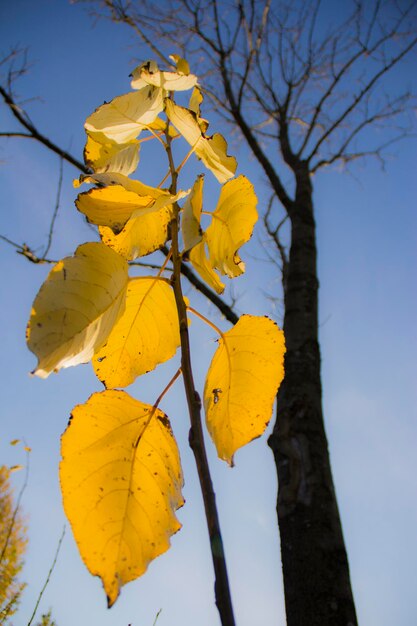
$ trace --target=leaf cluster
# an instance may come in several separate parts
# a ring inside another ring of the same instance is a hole
[[[85,122],[87,140],[83,158],[92,173],[81,177],[74,185],[90,184],[90,189],[79,193],[75,205],[98,230],[102,241],[80,244],[73,256],[62,259],[53,268],[34,301],[27,331],[28,347],[39,359],[33,373],[43,378],[63,368],[92,361],[95,373],[106,389],[92,395],[86,403],[75,407],[63,438],[60,474],[64,505],[83,560],[92,574],[101,576],[110,607],[117,599],[121,586],[144,573],[150,561],[168,549],[171,536],[181,528],[175,511],[183,505],[182,493],[183,477],[178,447],[167,416],[158,407],[163,395],[182,373],[188,396],[198,397],[193,386],[188,341],[188,313],[199,316],[219,333],[219,343],[207,374],[203,398],[207,427],[220,457],[232,465],[236,450],[262,434],[270,419],[276,391],[283,376],[284,335],[270,318],[244,315],[230,331],[223,333],[183,299],[180,282],[180,263],[189,262],[209,287],[220,293],[224,290],[223,277],[236,278],[246,270],[238,250],[250,239],[257,216],[254,188],[245,176],[235,176],[237,161],[227,154],[227,142],[221,134],[207,135],[208,124],[199,111],[203,99],[196,75],[191,74],[186,60],[173,56],[174,71],[161,71],[153,60],[143,64],[133,72],[130,91],[99,107]],[[181,345],[181,366],[153,405],[145,404],[122,390],[141,376],[174,357]],[[164,189],[165,175],[156,188],[130,177],[137,167],[144,140],[157,140],[167,157],[171,187]],[[198,175],[191,189],[179,189],[178,176],[193,153],[221,184],[218,202],[211,212],[204,210],[204,175]],[[129,263],[168,245],[166,260],[156,275],[130,277]],[[174,162],[172,143],[183,138],[190,149],[179,167]],[[187,108],[176,103],[174,95],[192,89]],[[202,214],[207,216],[210,225],[202,229]]]

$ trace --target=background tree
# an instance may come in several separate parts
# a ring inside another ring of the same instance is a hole
[[[318,287],[313,176],[328,165],[343,164],[368,156],[382,158],[384,149],[410,132],[406,113],[411,97],[408,92],[392,95],[384,91],[384,79],[416,45],[416,3],[352,2],[342,6],[342,19],[329,30],[321,24],[321,1],[291,3],[279,2],[174,0],[168,3],[168,10],[155,14],[153,3],[106,0],[100,3],[112,19],[132,27],[153,52],[169,63],[166,54],[175,47],[191,62],[205,68],[205,90],[215,108],[227,122],[238,127],[262,169],[273,195],[264,216],[265,227],[276,247],[276,253],[281,259],[286,344],[285,378],[278,395],[276,425],[268,442],[275,456],[279,482],[277,511],[280,533],[287,619],[289,626],[357,623],[349,576],[349,570],[332,478],[323,419],[318,328]],[[393,129],[390,137],[382,144],[366,131],[388,125]],[[286,221],[290,227],[286,237],[280,233]]]
[[[264,92],[253,87],[256,83],[253,77],[253,72],[250,82],[249,78],[258,64],[255,59],[261,59],[261,45],[259,48],[259,52],[256,52],[251,55],[253,60],[249,64],[248,73],[246,79],[244,72],[238,72],[239,64],[235,62],[235,65],[229,65],[232,58],[232,54],[239,51],[238,43],[241,43],[245,40],[240,37],[244,31],[242,27],[246,27],[245,22],[250,25],[251,20],[248,18],[248,14],[246,14],[246,19],[242,21],[238,22],[239,26],[239,32],[236,28],[236,31],[232,30],[230,36],[236,37],[236,45],[230,51],[225,41],[222,48],[224,48],[223,53],[220,47],[220,56],[215,49],[211,49],[211,59],[215,61],[223,55],[224,59],[223,60],[225,68],[229,73],[229,76],[233,78],[232,85],[234,85],[235,93],[240,94],[239,87],[239,83],[244,86],[240,100],[237,98],[238,108],[243,119],[249,119],[249,128],[256,139],[261,149],[261,157],[263,152],[266,159],[261,163],[267,177],[270,180],[267,170],[269,168],[268,163],[268,156],[271,166],[271,160],[273,165],[272,169],[273,171],[276,165],[276,173],[281,176],[280,180],[285,180],[288,175],[288,171],[294,171],[291,165],[287,163],[289,170],[285,170],[286,166],[278,165],[278,159],[275,164],[275,156],[273,159],[270,155],[277,154],[277,150],[270,147],[273,145],[278,146],[281,141],[280,133],[276,131],[275,134],[269,132],[269,127],[273,128],[274,124],[278,127],[282,126],[281,122],[282,108],[277,107],[275,111],[274,107],[269,106],[269,116],[265,113],[257,123],[255,115],[256,111],[262,111],[261,104],[258,99],[259,94],[262,94],[262,101]],[[281,502],[284,506],[282,508],[291,508],[291,494],[294,498],[294,494],[298,497],[300,490],[299,488],[301,484],[301,488],[309,487],[313,481],[313,470],[308,472],[307,478],[301,471],[301,470],[306,467],[304,461],[301,468],[299,467],[300,463],[297,463],[301,455],[308,460],[310,455],[309,442],[311,438],[311,433],[301,433],[305,437],[298,437],[297,433],[298,431],[297,420],[293,420],[294,423],[290,423],[291,430],[286,432],[284,427],[281,439],[283,444],[279,456],[282,460],[282,465],[287,466],[288,477],[284,476],[280,481],[281,487],[281,496],[282,494]],[[303,132],[308,132],[309,127],[315,126],[314,130],[320,134],[316,135],[317,138],[317,143],[323,135],[320,132],[326,122],[324,112],[321,120],[319,115],[313,125],[310,117],[310,126],[309,126],[307,121],[304,119],[302,115],[292,115],[288,120],[288,136],[290,139],[293,132],[294,138],[298,137],[301,144],[298,144],[294,149],[294,144],[290,142],[290,148],[292,145],[292,151],[296,157],[300,146],[304,141],[306,136]],[[280,226],[282,219],[284,219],[285,215],[281,216],[274,215],[276,206],[271,203],[271,207],[267,215],[270,219],[266,222],[269,229],[274,240],[276,239],[277,249],[281,252],[281,248],[282,246],[284,269],[288,271],[291,264],[292,254],[291,252],[288,260],[285,254],[285,249],[282,244],[286,241],[285,236],[282,242],[277,236],[285,229],[290,220],[293,226],[297,220],[293,210],[294,217],[289,219],[287,218],[284,226]],[[281,60],[291,59],[291,52],[292,50],[294,64],[300,55],[300,51],[302,48],[299,37],[295,26],[290,28],[286,35],[281,37],[283,48],[283,52],[281,56]],[[298,258],[301,259],[305,251],[303,253],[303,248],[310,248],[310,253],[314,248],[314,237],[314,223],[308,223],[312,221],[311,218],[312,208],[307,207],[309,211],[303,211],[300,209],[299,213],[306,213],[307,223],[299,223],[303,220],[298,220],[299,230],[303,229],[304,232],[313,236],[308,245],[299,247],[298,251],[300,255]],[[335,99],[332,103],[332,99],[336,92],[336,89],[342,85],[342,77],[336,81],[334,86],[327,97],[327,103],[332,104],[329,108],[327,115],[330,116],[336,113],[339,107],[343,105],[344,97],[348,97],[348,93],[344,94],[339,92],[339,97]],[[300,85],[301,94],[297,97],[300,103],[301,101],[303,94],[308,94],[309,98],[313,98],[314,93],[319,94],[315,90],[325,79],[324,75],[319,73],[315,74],[313,72],[314,81],[309,85],[311,89],[308,89],[307,81],[301,82]],[[333,159],[333,164],[338,160],[345,162],[352,160],[358,156],[362,152],[373,152],[377,155],[380,154],[379,149],[382,146],[377,146],[375,150],[362,150],[358,144],[356,144],[355,154],[347,152],[344,154],[340,154],[340,157]],[[307,271],[307,277],[305,271],[303,276],[300,274],[298,278],[302,278],[300,282],[305,284],[306,288],[304,294],[307,297],[311,292],[316,290],[317,285],[314,280],[311,280],[312,276],[315,275],[315,268],[313,262],[313,275]],[[351,144],[359,137],[359,130],[365,130],[369,127],[371,127],[374,122],[381,121],[384,119],[389,120],[388,110],[385,112],[387,113],[386,117],[382,116],[379,120],[377,116],[373,121],[371,116],[368,123],[363,123],[362,127],[361,125],[364,120],[358,124],[360,127],[356,133],[352,135]],[[314,162],[312,157],[308,168],[305,163],[302,168],[301,166],[300,172],[308,175],[306,180],[310,180],[310,175],[312,171],[317,171],[326,164],[324,162],[318,167],[319,160],[315,161]],[[341,120],[341,125],[334,127],[333,134],[329,134],[319,147],[321,151],[329,144],[331,137],[336,138],[336,131],[342,130],[345,133],[347,128],[342,122],[348,121],[346,116],[345,118]],[[270,42],[270,61],[272,64],[269,71],[275,71],[280,72],[279,66],[277,63],[273,68],[273,63],[274,59],[280,59],[277,55],[279,51],[277,47],[274,52],[274,46],[279,39]],[[368,102],[368,95],[371,90],[367,90],[364,95],[355,105],[351,111],[351,113],[355,112],[355,114],[366,109],[361,109],[361,106],[366,102],[370,107],[370,102]],[[192,15],[192,11],[196,11],[201,24],[205,23],[202,17],[202,13],[197,12],[197,4],[195,3],[191,4],[181,3],[183,9],[188,11],[188,15]],[[175,14],[175,21],[170,24],[176,29],[175,31],[175,41],[178,42],[178,29],[181,24],[181,18],[185,15],[177,12]],[[358,59],[358,63],[371,57],[372,62],[380,62],[382,57],[376,58],[375,55],[368,55],[363,50],[363,54],[359,54]],[[291,181],[288,189],[286,190],[288,197],[294,201],[294,189],[296,184],[298,183],[297,176],[295,176],[296,181]],[[316,355],[313,354],[313,362],[316,367],[318,360],[319,362],[316,344],[317,338],[315,334],[311,343],[313,348],[313,353],[316,352]],[[221,20],[224,18],[220,12],[220,5],[218,6],[212,2],[204,6],[214,12],[217,6],[218,13],[217,17]],[[305,542],[301,541],[300,550],[303,562],[305,555],[309,553],[310,549],[313,544],[307,542],[307,552],[306,554],[304,543]],[[317,326],[316,311],[314,301],[311,307],[312,314],[309,316],[313,326]],[[303,406],[309,403],[304,401],[304,400],[310,396],[302,396],[299,391],[299,387],[297,386],[298,394],[303,402],[301,402],[300,407],[301,411],[300,415],[306,415]],[[122,3],[117,3],[112,7],[118,10],[127,8],[131,9],[135,7],[133,3],[126,4],[123,8]],[[269,81],[269,77],[266,72],[264,79],[261,75],[256,78],[261,82],[257,84],[262,85],[262,82],[269,83],[271,87],[273,83]],[[303,580],[308,580],[309,577],[305,575],[304,567],[301,576],[295,576],[295,582],[297,583]],[[395,64],[390,67],[388,63],[387,70],[383,72],[371,86],[373,89],[373,86],[378,84],[378,82]],[[379,18],[375,17],[374,22],[374,27],[368,29],[375,34],[376,27],[380,28],[380,23]],[[254,10],[254,18],[252,21],[252,25],[249,29],[249,33],[256,31],[256,20],[256,13]],[[347,40],[345,40],[345,45],[340,49],[346,53],[353,49]],[[377,14],[381,15],[382,8],[387,11],[387,4],[383,7],[381,4],[377,4]],[[327,161],[331,161],[332,158],[338,154],[339,150],[337,150],[332,153],[327,155]],[[325,481],[322,491],[328,491],[332,492],[331,486]],[[317,380],[313,380],[313,382],[310,386],[314,394],[317,389]],[[304,188],[307,195],[311,197],[311,189],[306,188],[309,186],[300,185],[300,189]],[[233,15],[233,7],[229,8],[228,19],[228,23],[231,24],[231,15]],[[352,27],[356,24],[352,16],[351,22],[346,22],[345,26]],[[225,29],[220,31],[220,36],[227,37],[229,36],[227,30]],[[310,101],[310,106],[305,109],[305,113],[311,111],[314,104],[313,100]],[[347,72],[351,69],[352,64],[348,65],[344,71],[343,76],[347,78]],[[289,294],[292,290],[290,287],[291,281],[286,283],[286,292]],[[216,93],[214,89],[219,83],[213,79],[213,89],[212,91],[215,98]],[[305,149],[304,154],[304,158],[300,160],[305,162],[307,156],[312,153]],[[392,14],[396,10],[395,7],[391,7],[389,12],[386,15],[391,18]],[[292,470],[296,471],[295,475],[296,477],[295,481],[291,481],[290,474],[292,474]],[[295,514],[291,516],[289,513],[287,516],[292,524],[296,525],[296,522],[291,522],[292,518],[297,517]],[[296,503],[294,511],[296,510],[302,510],[307,507],[300,506]],[[293,83],[293,94],[296,88],[296,80],[292,79],[288,82]],[[296,250],[294,248],[295,229],[293,232],[292,242],[293,242],[292,247],[295,255]],[[159,35],[161,32],[161,23],[155,27],[155,29]],[[338,30],[338,35],[341,35],[346,32],[354,33],[356,31],[351,31]],[[333,117],[327,129],[332,127],[337,118]],[[267,33],[267,25],[273,23],[268,21],[263,28],[262,32]],[[307,338],[303,337],[304,344],[308,346],[309,342],[308,335]],[[207,28],[211,27],[213,23],[212,19],[207,21]],[[292,11],[287,12],[287,20],[291,20]],[[239,55],[241,60],[245,58],[242,56],[242,48],[240,48],[241,52],[238,54],[237,60],[239,60]],[[327,89],[322,87],[320,99],[323,94],[327,93]],[[349,81],[346,85],[346,90],[350,89],[352,83]],[[306,530],[307,527],[302,529],[303,531],[300,536],[298,532],[298,536],[302,538],[305,531],[308,534]],[[315,32],[309,28],[304,29],[304,33],[311,32]],[[314,578],[321,578],[316,573],[316,568],[314,568]],[[272,95],[268,90],[265,84],[266,92],[272,99]],[[311,260],[315,257],[310,254],[305,257]],[[334,65],[336,68],[336,56],[333,52]],[[309,13],[306,9],[306,15],[315,15],[314,11]],[[360,77],[363,67],[361,66],[359,73],[355,76]],[[317,534],[318,538],[323,538],[323,532]],[[330,62],[331,57],[328,57],[328,67],[332,67]],[[333,39],[330,37],[329,41],[334,43],[335,37],[333,33]],[[382,42],[384,45],[392,40],[387,38],[387,40]],[[286,424],[285,420],[280,423],[280,428]],[[143,14],[134,17],[139,19],[144,17]],[[172,51],[172,45],[167,47],[167,51]],[[265,35],[262,39],[263,43],[268,39]],[[310,136],[312,141],[314,137],[314,133],[312,131]],[[218,101],[218,105],[223,104],[222,98]],[[254,5],[248,5],[248,9],[255,8]],[[394,30],[391,28],[389,32],[394,36]],[[284,488],[287,485],[290,487],[286,492]],[[301,183],[302,177],[300,173],[298,177]],[[212,13],[210,18],[216,17],[214,13]],[[397,25],[399,30],[401,25],[401,21]],[[195,48],[196,53],[199,52],[197,45]],[[252,84],[252,90],[246,88]],[[308,244],[309,237],[306,236],[305,239]],[[366,81],[366,74],[361,77]],[[230,104],[228,98],[226,97],[225,101]],[[290,499],[287,503],[286,499],[287,495]],[[328,544],[329,542],[331,548],[332,541],[329,539]],[[318,18],[316,18],[316,24],[319,24]],[[232,111],[233,117],[237,111]],[[309,494],[308,489],[303,493]],[[154,20],[157,16],[153,15],[152,17]],[[284,23],[283,16],[280,21]],[[322,440],[323,439],[320,434],[320,427],[319,429],[319,434]],[[297,480],[297,471],[299,473],[299,477]],[[291,39],[291,34],[296,39]],[[331,74],[329,72],[330,80],[332,79]],[[249,93],[249,98],[244,95]],[[291,486],[296,488],[291,491]],[[324,103],[321,110],[324,111]],[[311,163],[315,163],[315,165],[311,167]],[[315,294],[313,294],[313,300],[315,300]],[[404,35],[408,34],[405,29]],[[359,6],[358,8],[358,12],[357,16],[359,16]],[[323,33],[319,31],[320,37]],[[173,38],[174,36],[171,32],[171,38]],[[285,101],[285,90],[284,92],[284,103]],[[353,119],[352,123],[354,126],[355,122]],[[286,328],[287,333],[291,331]],[[319,493],[320,489],[318,486],[317,490]],[[318,562],[316,558],[317,554],[315,557],[315,562]],[[310,283],[313,283],[312,290]],[[125,22],[125,17],[122,15],[123,19]],[[304,261],[299,265],[304,265]],[[332,561],[332,557],[330,556],[330,562]],[[404,133],[401,129],[400,134]],[[265,58],[268,60],[268,54]],[[318,168],[314,169],[316,164]],[[302,237],[299,242],[302,243]],[[317,399],[317,394],[315,394],[315,398]],[[307,450],[304,449],[307,444]],[[316,458],[313,454],[313,460]],[[345,146],[347,151],[348,145]],[[313,530],[318,527],[314,526]],[[237,11],[235,15],[239,15]],[[174,15],[174,13],[170,13],[170,15]],[[302,21],[302,17],[300,17],[300,21]],[[275,21],[275,25],[279,22]],[[294,72],[297,68],[293,68]],[[321,101],[319,99],[316,104]],[[257,143],[253,143],[254,147]],[[344,146],[343,142],[340,146]],[[326,156],[322,158],[326,160]],[[307,201],[305,201],[306,207],[307,205]],[[294,456],[294,451],[296,452],[295,457]],[[305,523],[309,523],[307,519]],[[330,538],[328,534],[326,538]],[[297,549],[296,545],[293,549]],[[333,75],[333,80],[336,78]],[[231,119],[230,114],[228,119]],[[297,111],[300,113],[301,109]],[[262,126],[258,127],[260,123]],[[333,552],[331,549],[330,554]],[[260,7],[256,7],[257,10]],[[143,12],[146,9],[142,9]],[[291,27],[291,21],[289,23]],[[396,33],[396,34],[398,38],[398,33]],[[295,194],[295,200],[297,195]],[[282,199],[285,199],[284,195]],[[288,297],[287,299],[287,305],[288,303]],[[315,370],[317,374],[317,368]],[[288,546],[291,546],[291,542]],[[347,136],[344,141],[348,138]],[[236,61],[236,56],[234,60]],[[307,129],[306,131],[302,129]],[[300,194],[298,196],[300,199]],[[321,623],[326,623],[322,621]],[[213,30],[213,34],[215,34]],[[271,40],[271,36],[269,40]],[[370,49],[368,51],[369,54]],[[318,55],[317,49],[316,51]],[[301,519],[301,517],[297,519]]]
[[[177,50],[205,75],[204,86],[213,106],[228,123],[237,126],[261,168],[273,194],[263,220],[281,261],[286,345],[285,378],[278,395],[276,424],[269,443],[275,458],[279,482],[277,511],[280,533],[287,619],[289,626],[353,624],[357,621],[350,583],[348,563],[332,477],[323,420],[318,325],[318,288],[313,176],[325,167],[371,156],[382,159],[384,149],[410,132],[407,114],[411,98],[408,92],[392,95],[384,91],[385,78],[416,45],[416,2],[353,1],[342,6],[342,18],[327,32],[321,24],[321,0],[291,3],[281,2],[174,0],[156,14],[153,3],[116,0],[99,1],[111,19],[133,28],[140,38],[167,63],[169,51]],[[382,144],[366,131],[391,126],[393,132]],[[286,221],[289,229],[287,237],[280,235]]]
[[[27,545],[26,528],[22,515],[14,501],[10,481],[11,469],[5,466],[0,466],[0,624],[8,624],[10,619],[18,609],[21,595],[25,587],[24,583],[20,582],[19,577],[24,564],[23,559]]]

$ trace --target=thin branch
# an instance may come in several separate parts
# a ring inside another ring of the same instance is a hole
[[[355,97],[347,108],[343,111],[323,134],[318,141],[308,156],[307,160],[311,162],[312,158],[316,155],[320,147],[330,136],[336,128],[338,128],[349,115],[370,91],[380,78],[388,72],[416,46],[417,42],[417,37],[415,37],[399,54],[394,57],[377,72],[374,75],[371,80],[369,80],[365,86]]]
[[[181,285],[181,257],[179,249],[179,217],[180,207],[175,203],[173,204],[174,214],[171,222],[172,242],[172,259],[174,267],[174,272],[171,280],[173,288],[178,314],[181,345],[181,366],[191,425],[189,439],[189,443],[195,458],[204,504],[212,558],[215,575],[215,598],[221,621],[222,626],[235,626],[226,562],[215,496],[205,446],[201,418],[201,400],[194,383],[191,360],[191,354],[187,313]],[[167,143],[166,150],[170,166],[172,180],[169,192],[174,195],[177,193],[177,171],[174,165],[171,148],[171,140],[167,131],[166,136]]]
[[[40,257],[25,243],[19,244],[0,234],[0,239],[11,245],[16,248],[16,252],[24,257],[31,262],[35,264],[42,264],[46,263],[49,264],[53,264],[58,261],[50,259],[43,257],[45,256]]]
[[[60,200],[62,187],[63,177],[63,159],[61,155],[60,160],[59,177],[55,208],[52,217],[49,230],[48,237],[47,245],[42,256],[43,261],[46,258],[52,244],[53,232],[55,223],[58,213],[60,205]]]
[[[65,534],[66,530],[66,526],[64,525],[62,533],[58,543],[54,558],[50,568],[43,586],[39,594],[32,614],[27,626],[31,626],[36,614],[38,608],[43,595],[48,585],[53,572],[55,568],[61,547]]]
[[[29,120],[24,111],[15,101],[11,94],[4,87],[0,85],[0,92],[6,104],[18,122],[28,130],[32,138],[40,142],[50,150],[55,153],[81,171],[86,174],[91,173],[89,169],[80,161],[72,156],[69,152],[60,148],[48,138],[37,130],[37,129]]]

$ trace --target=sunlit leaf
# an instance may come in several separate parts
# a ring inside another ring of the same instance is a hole
[[[216,208],[212,215],[212,221],[206,232],[210,262],[213,267],[219,270],[221,274],[226,275],[232,278],[238,276],[243,273],[245,267],[238,254],[239,248],[250,239],[253,229],[258,217],[256,208],[257,198],[252,185],[245,176],[240,176],[224,184],[222,188],[219,200]]]
[[[148,277],[131,279],[128,285],[125,310],[114,327],[103,347],[97,352],[93,360],[94,371],[107,388],[124,387],[130,384],[139,376],[154,369],[157,365],[170,359],[175,353],[180,344],[177,309],[173,289],[165,279]]]
[[[193,90],[192,94],[189,101],[189,109],[196,114],[196,118],[198,122],[200,129],[203,134],[207,132],[209,125],[209,121],[201,117],[200,105],[202,104],[203,100],[203,95],[200,89],[196,86]]]
[[[148,85],[137,91],[116,97],[112,101],[101,106],[91,115],[86,120],[85,127],[86,131],[100,132],[113,141],[122,144],[136,138],[146,125],[152,123],[163,109],[163,90]]]
[[[176,72],[160,71],[155,61],[150,61],[139,66],[133,71],[131,85],[133,89],[142,89],[148,85],[163,89],[165,92],[172,91],[183,91],[193,88],[197,82],[197,77],[191,74],[182,72]]]
[[[132,213],[130,218],[120,232],[115,235],[114,230],[104,226],[99,228],[100,235],[104,243],[129,260],[152,253],[166,243],[168,236],[168,226],[172,217],[172,203],[188,194],[190,190],[182,191],[175,195],[167,194],[162,195],[147,207],[138,209]]]
[[[87,166],[95,172],[118,172],[127,175],[136,170],[139,162],[139,150],[140,142],[134,139],[126,143],[118,143],[109,139],[102,133],[87,132],[87,141],[84,150],[84,159]]]
[[[197,272],[206,283],[219,294],[223,293],[225,286],[221,281],[219,277],[210,264],[206,251],[206,243],[205,234],[203,234],[203,240],[189,251],[188,256],[192,265]]]
[[[101,243],[87,243],[78,247],[74,256],[65,258],[56,264],[35,298],[27,330],[27,341],[29,349],[38,357],[38,364],[33,373],[44,378],[54,371],[89,361],[96,350],[104,343],[117,319],[122,312],[125,304],[125,295],[128,279],[127,263],[122,257]]]
[[[166,192],[156,189],[154,194],[152,188],[145,189],[143,195],[116,184],[101,188],[93,188],[86,192],[79,194],[75,202],[77,209],[86,216],[89,222],[98,225],[110,227],[116,233],[120,232],[130,217],[139,209],[145,209],[152,206],[157,198],[163,197],[164,201],[172,197]],[[91,181],[93,177],[89,177]]]
[[[233,456],[238,449],[263,433],[270,420],[275,396],[284,375],[283,360],[285,349],[284,336],[273,321],[266,317],[258,317],[243,315],[233,328],[226,332],[219,341],[219,346],[213,358],[207,376],[204,392],[204,403],[207,427],[213,440],[220,458],[233,465]]]
[[[184,58],[177,54],[172,54],[168,57],[175,62],[177,72],[181,74],[185,74],[187,77],[190,73],[190,68],[188,62]]]
[[[189,196],[184,204],[183,209],[181,224],[184,247],[184,251],[188,251],[199,243],[202,239],[202,232],[200,224],[201,215],[203,200],[203,195],[204,175],[199,175],[196,180]]]
[[[92,395],[86,404],[75,407],[69,425],[62,438],[60,476],[64,507],[84,562],[91,573],[101,577],[110,607],[114,604],[122,586],[143,574],[150,562],[169,548],[170,538],[181,526],[174,513],[183,503],[181,489],[183,481],[178,449],[167,418],[161,411],[134,399],[122,391],[105,391]]]
[[[192,147],[197,157],[201,159],[205,166],[212,172],[219,182],[223,183],[233,177],[237,166],[236,158],[227,155],[227,143],[221,134],[215,134],[211,137],[206,137],[202,134],[196,114],[188,109],[184,108],[173,103],[170,99],[165,98],[165,110],[168,117],[172,123],[186,140]]]
[[[133,192],[141,196],[149,196],[155,199],[169,191],[147,185],[138,180],[133,179],[121,173],[113,172],[105,172],[85,175],[81,175],[78,182],[74,181],[74,186],[78,187],[83,183],[89,183],[96,184],[100,186],[106,186],[117,185],[122,186],[125,190]]]

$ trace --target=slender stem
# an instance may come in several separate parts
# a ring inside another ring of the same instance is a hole
[[[161,393],[158,397],[153,406],[156,409],[159,405],[163,398],[176,381],[181,374],[182,372],[181,368],[179,368],[169,382]]]
[[[54,558],[52,564],[50,568],[43,586],[38,596],[37,601],[30,619],[27,626],[31,626],[36,614],[38,608],[43,595],[48,585],[53,572],[56,565],[59,554],[63,540],[65,535],[66,529],[65,525],[64,525],[62,533],[58,543]]]
[[[192,307],[191,306],[187,306],[187,310],[195,315],[209,326],[218,333],[220,337],[224,338],[224,333],[212,322],[202,314]]]
[[[184,301],[181,284],[181,257],[179,249],[179,204],[174,203],[174,214],[171,224],[172,247],[174,271],[172,277],[172,283],[178,312],[181,344],[181,366],[191,425],[189,437],[189,443],[195,458],[204,504],[215,576],[215,600],[220,616],[222,626],[235,626],[235,622],[232,605],[224,550],[216,503],[216,499],[211,478],[204,441],[201,418],[201,400],[194,383],[191,362],[191,356],[186,305]],[[170,165],[172,179],[170,193],[175,194],[177,190],[177,184],[178,172],[174,165],[171,148],[170,138],[167,131],[167,144],[166,149]]]

